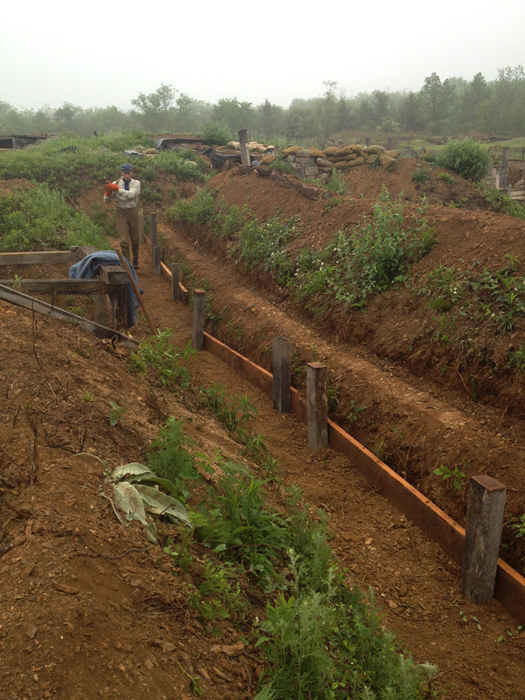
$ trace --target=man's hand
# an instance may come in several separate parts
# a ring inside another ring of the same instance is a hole
[[[120,188],[119,188],[118,184],[115,184],[109,181],[107,181],[107,183],[104,187],[104,191],[107,197],[108,196],[109,197],[112,193],[113,191],[118,192]]]

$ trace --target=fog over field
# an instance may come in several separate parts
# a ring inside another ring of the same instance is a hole
[[[436,72],[442,80],[458,75],[469,81],[480,71],[488,82],[497,78],[497,68],[525,64],[523,33],[525,10],[524,0],[506,0],[505,4],[484,0],[442,1],[439,5],[405,0],[394,4],[381,0],[373,6],[366,3],[355,4],[340,0],[326,5],[270,1],[265,4],[232,0],[206,5],[135,2],[97,6],[59,1],[38,4],[12,3],[3,8],[0,35],[0,101],[23,109],[37,109],[47,104],[54,108],[68,101],[83,108],[110,105],[127,110],[138,93],[151,94],[162,82],[195,99],[211,102],[233,97],[260,105],[266,99],[285,107],[295,98],[311,98],[323,93],[323,81],[334,81],[347,97],[374,91],[420,90],[426,77]]]

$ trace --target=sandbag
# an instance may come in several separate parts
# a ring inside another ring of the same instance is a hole
[[[349,165],[349,163],[348,162],[344,160],[341,160],[334,163],[334,168],[338,169],[338,170],[347,168]]]
[[[240,142],[232,141],[231,141],[227,143],[227,148],[234,150],[240,150]]]
[[[324,158],[325,154],[323,153],[325,152],[315,148],[311,148],[309,152],[310,157],[317,158]]]
[[[331,147],[326,149],[325,148],[324,154],[325,152],[325,157],[331,158],[332,157],[338,156],[339,152],[339,149],[335,147]]]
[[[324,158],[320,157],[319,157],[317,161],[318,168],[319,167],[328,168],[332,168],[333,164],[328,160]]]
[[[385,150],[384,153],[384,155],[386,155],[392,158],[396,158],[399,156],[399,152],[398,152],[394,150]]]
[[[366,162],[370,164],[376,163],[375,162],[378,156],[377,154],[371,154],[366,156]]]
[[[344,160],[348,161],[352,161],[357,159],[358,157],[356,153],[352,152],[345,155]]]
[[[385,150],[383,146],[377,145],[373,145],[366,147],[363,149],[366,153],[371,154],[381,155]]]
[[[269,155],[268,156],[264,156],[259,162],[260,162],[260,165],[268,165],[272,163],[275,158],[275,156]]]
[[[396,159],[384,154],[380,156],[380,160],[382,167],[386,169],[396,163]]]
[[[298,146],[292,146],[283,150],[282,153],[283,156],[294,155],[300,152],[301,152],[302,148]]]
[[[354,167],[358,166],[363,165],[366,161],[364,157],[360,156],[355,159],[356,160],[348,161],[349,168],[350,167]]]

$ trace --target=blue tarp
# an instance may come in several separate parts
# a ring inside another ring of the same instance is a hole
[[[81,278],[90,279],[94,278],[97,274],[99,267],[103,265],[122,265],[116,252],[111,250],[98,251],[87,256],[77,263],[69,268],[69,278],[74,279],[79,279]],[[140,304],[136,295],[130,282],[128,280],[127,289],[127,317],[128,327],[136,326],[137,310]],[[138,277],[129,260],[125,259],[128,267],[137,286],[142,295],[145,291],[140,288]],[[113,295],[109,295],[111,300]]]

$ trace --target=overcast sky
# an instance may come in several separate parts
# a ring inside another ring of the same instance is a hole
[[[323,93],[323,81],[335,80],[348,96],[375,90],[419,90],[432,71],[443,79],[458,75],[468,80],[481,71],[487,80],[496,79],[498,67],[525,65],[525,0],[443,0],[439,2],[404,0],[354,3],[348,0],[325,2],[270,0],[262,2],[231,0],[195,2],[138,1],[93,3],[57,0],[37,3],[24,0],[2,6],[0,30],[0,100],[19,108],[38,108],[46,104],[55,108],[67,101],[85,108],[112,105],[128,110],[137,94],[154,92],[163,82],[195,98],[212,102],[233,97],[259,104],[267,99],[286,107],[294,97],[312,98]]]

